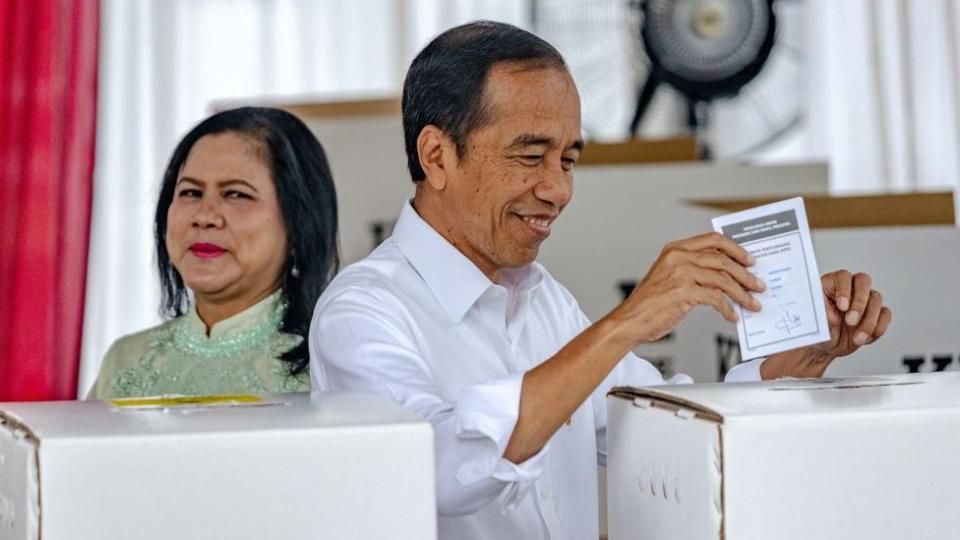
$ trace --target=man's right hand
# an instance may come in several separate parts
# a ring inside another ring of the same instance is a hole
[[[738,318],[728,299],[733,301],[752,311],[760,311],[761,305],[750,295],[750,291],[760,292],[765,289],[765,284],[746,269],[755,262],[748,252],[732,240],[718,233],[709,233],[667,244],[646,275],[626,300],[609,314],[606,318],[619,322],[628,339],[636,345],[657,340],[670,332],[692,308],[698,305],[709,305],[730,322],[736,322]]]

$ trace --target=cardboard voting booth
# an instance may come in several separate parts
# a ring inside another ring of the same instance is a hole
[[[265,397],[237,396],[230,400],[194,400],[138,401],[119,406],[106,402],[0,403],[0,540],[225,538],[342,539],[380,538],[429,539],[436,537],[432,431],[430,425],[405,409],[376,397],[356,394],[302,394]]]
[[[617,388],[608,396],[608,531],[610,539],[674,540],[684,538],[741,540],[874,539],[881,538],[940,539],[960,537],[960,514],[956,510],[960,471],[955,461],[960,449],[960,373],[930,373],[838,379],[788,380],[766,383],[681,385],[669,387]]]

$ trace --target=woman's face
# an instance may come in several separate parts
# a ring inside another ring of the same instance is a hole
[[[240,309],[251,306],[278,288],[287,252],[287,238],[272,174],[266,163],[266,149],[262,144],[241,134],[226,132],[203,136],[192,147],[178,177],[172,202],[168,209],[165,242],[173,265],[196,296],[198,303],[235,304]]]

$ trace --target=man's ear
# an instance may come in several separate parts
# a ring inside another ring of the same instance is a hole
[[[425,180],[434,190],[441,191],[446,187],[449,168],[457,163],[456,149],[451,139],[437,126],[428,123],[421,131],[417,139],[417,147],[420,164],[426,176]]]

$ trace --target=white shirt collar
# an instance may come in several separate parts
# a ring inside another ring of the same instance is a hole
[[[417,214],[410,201],[406,201],[393,231],[392,239],[433,293],[451,319],[459,323],[466,313],[489,288],[495,285],[478,267]],[[521,292],[534,289],[542,283],[543,276],[538,265],[531,264],[521,267],[502,271],[504,286],[512,290]]]

